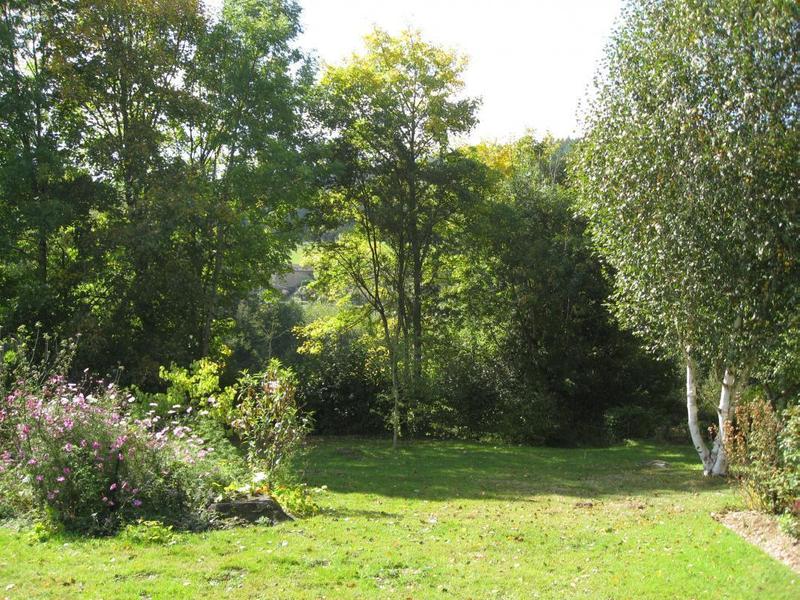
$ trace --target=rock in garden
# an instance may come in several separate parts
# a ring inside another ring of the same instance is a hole
[[[292,519],[273,498],[266,497],[252,498],[215,503],[210,505],[209,508],[224,518],[237,518],[248,522],[253,523],[261,519],[267,519],[274,523],[280,522]]]

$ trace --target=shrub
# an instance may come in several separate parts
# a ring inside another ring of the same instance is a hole
[[[607,409],[604,414],[604,419],[609,441],[616,442],[626,439],[640,439],[649,437],[653,434],[655,423],[652,411],[636,405],[623,405]]]
[[[34,500],[24,472],[10,462],[11,453],[7,450],[0,453],[0,521],[28,513],[34,508]],[[8,461],[2,459],[5,455]]]
[[[791,513],[786,513],[779,516],[778,521],[780,529],[785,533],[790,536],[800,540],[800,516],[797,516]]]
[[[728,425],[729,431],[727,446],[731,474],[738,480],[746,501],[750,507],[777,514],[796,511],[800,504],[800,405],[785,410],[779,417],[767,400],[757,398],[736,408],[734,421]]]
[[[165,525],[159,521],[138,519],[136,523],[128,524],[122,532],[121,537],[130,543],[136,545],[169,545],[174,544],[176,540],[172,526]]]
[[[162,423],[154,417],[135,421],[126,415],[126,407],[134,401],[132,397],[120,395],[114,385],[101,386],[86,394],[60,376],[53,376],[40,387],[20,383],[5,399],[4,421],[11,424],[16,432],[14,445],[3,453],[6,466],[24,472],[36,502],[67,530],[95,534],[111,533],[122,523],[145,515],[161,515],[175,522],[188,518],[197,508],[193,500],[201,480],[192,469],[196,460],[208,452],[189,428],[175,423]]]
[[[320,434],[350,435],[354,434],[367,435],[381,434],[387,430],[378,399],[390,389],[384,367],[384,358],[367,337],[349,332],[336,332],[330,335],[314,338],[313,352],[306,350],[299,368],[301,377],[298,392],[299,399],[315,414],[315,431]]]
[[[250,465],[265,470],[269,484],[273,483],[278,472],[298,451],[311,428],[310,417],[301,414],[296,402],[296,379],[291,369],[283,368],[277,360],[272,360],[266,372],[252,375],[244,373],[239,382],[238,402],[232,412],[231,426],[246,445]]]
[[[159,370],[159,376],[167,385],[165,392],[155,393],[146,392],[135,386],[130,386],[131,393],[136,399],[136,403],[131,409],[140,416],[153,413],[162,419],[171,419],[180,408],[185,410],[184,418],[190,418],[198,414],[211,417],[222,423],[227,423],[235,394],[234,387],[223,387],[220,382],[220,375],[223,368],[221,364],[210,359],[205,358],[191,363],[187,369],[173,364],[168,368],[161,366]]]

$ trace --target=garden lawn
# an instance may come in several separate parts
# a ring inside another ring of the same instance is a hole
[[[27,534],[0,527],[0,597],[19,598],[356,598],[703,598],[800,599],[800,577],[712,520],[710,513],[738,503],[735,493],[723,482],[704,479],[690,449],[639,444],[605,449],[555,449],[430,442],[412,442],[393,452],[386,441],[316,440],[308,457],[305,477],[310,484],[329,488],[315,497],[325,511],[317,517],[274,526],[180,535],[171,546],[133,546],[119,539],[62,539],[29,543]],[[656,458],[669,461],[665,470],[643,464]]]

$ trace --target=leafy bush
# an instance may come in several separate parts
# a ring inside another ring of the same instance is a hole
[[[779,516],[778,519],[779,527],[784,533],[800,540],[800,516],[797,516],[791,513],[786,513]]]
[[[246,445],[251,466],[261,468],[265,471],[269,483],[274,482],[279,469],[288,463],[300,448],[311,427],[310,418],[300,412],[295,397],[297,384],[295,375],[290,369],[282,367],[279,361],[272,360],[266,372],[252,375],[244,373],[239,382],[238,402],[232,412],[231,426]]]
[[[7,450],[0,453],[0,520],[11,518],[30,512],[34,507],[34,498],[23,471],[6,461],[4,457],[11,459],[11,454]]]
[[[777,514],[797,511],[800,516],[800,436],[800,405],[785,410],[779,417],[767,400],[757,398],[737,407],[733,423],[729,425],[727,449],[732,474],[738,481],[749,507]]]
[[[132,391],[138,402],[134,409],[138,408],[140,414],[153,413],[163,419],[169,419],[181,408],[185,408],[187,417],[199,413],[210,416],[225,424],[229,419],[235,393],[235,388],[221,386],[220,379],[223,366],[218,362],[205,358],[191,363],[187,369],[173,364],[168,368],[161,366],[159,370],[159,376],[167,385],[164,393],[147,393],[133,386]]]
[[[310,352],[306,343],[300,369],[301,380],[297,394],[304,404],[315,416],[315,432],[322,434],[347,435],[357,434],[366,435],[386,432],[385,420],[378,400],[389,388],[389,382],[384,367],[384,359],[367,337],[350,332],[335,332],[329,335],[315,338],[314,352]]]
[[[626,439],[640,439],[649,437],[654,433],[655,421],[652,410],[634,405],[623,405],[607,409],[604,414],[604,419],[609,441],[616,442]]]
[[[132,544],[139,545],[169,545],[174,544],[176,540],[173,527],[154,520],[144,520],[140,519],[135,523],[128,524],[122,532],[121,537]]]
[[[291,485],[283,486],[279,485],[270,490],[270,494],[282,507],[287,512],[294,517],[303,518],[310,517],[320,513],[321,509],[313,497],[307,486],[303,485]],[[323,488],[316,488],[312,491],[319,492]]]
[[[175,422],[163,424],[155,418],[133,420],[126,415],[126,407],[134,401],[132,397],[120,395],[114,385],[101,386],[86,394],[60,376],[53,376],[40,387],[20,384],[7,396],[2,412],[4,422],[12,425],[16,433],[14,444],[2,454],[7,467],[16,469],[25,475],[38,505],[67,530],[96,534],[111,533],[122,523],[145,515],[162,515],[169,520],[186,523],[198,508],[192,500],[203,481],[193,469],[194,463],[208,453],[201,441],[190,429]]]

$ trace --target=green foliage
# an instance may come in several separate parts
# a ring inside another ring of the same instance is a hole
[[[604,420],[610,442],[618,442],[627,439],[640,439],[652,437],[656,427],[654,416],[652,409],[634,405],[623,405],[608,409],[604,414]]]
[[[120,534],[120,538],[133,545],[142,546],[156,545],[163,546],[176,544],[176,539],[172,525],[165,525],[159,521],[138,519],[135,523],[128,524]]]
[[[796,90],[800,87],[797,37],[798,5],[780,0],[726,0],[710,3],[681,0],[659,2],[631,1],[611,42],[586,119],[587,133],[576,162],[583,214],[589,219],[591,233],[614,278],[614,309],[621,322],[662,353],[678,356],[687,351],[708,368],[757,369],[797,317],[797,282],[800,275],[800,214],[796,157],[800,151]]]
[[[273,359],[265,372],[256,374],[243,374],[238,383],[237,404],[232,412],[230,425],[246,446],[248,459],[252,467],[265,469],[268,484],[275,481],[280,469],[284,469],[301,448],[307,434],[311,428],[310,418],[302,413],[297,405],[295,397],[297,383],[293,370],[282,367],[279,361]]]
[[[7,465],[0,457],[0,521],[24,515],[32,512],[36,505],[34,494],[26,478],[25,472],[21,469]]]
[[[432,301],[434,322],[430,344],[434,347],[429,378],[434,384],[432,414],[422,415],[434,432],[440,426],[452,435],[499,435],[510,441],[563,444],[602,443],[608,439],[603,423],[605,411],[622,403],[646,408],[669,420],[675,418],[674,382],[669,363],[658,363],[641,351],[631,335],[621,332],[606,306],[610,292],[599,262],[587,241],[585,220],[574,215],[575,193],[566,177],[566,162],[572,143],[528,136],[508,145],[480,145],[471,152],[494,171],[493,185],[453,249],[442,250],[438,298]],[[636,430],[635,434],[652,434],[651,425]]]
[[[435,247],[478,199],[485,178],[480,163],[451,148],[454,137],[472,130],[479,101],[462,97],[465,60],[457,54],[424,41],[420,33],[409,29],[394,37],[377,29],[365,38],[366,51],[340,66],[328,68],[321,82],[317,113],[333,137],[330,147],[336,165],[334,187],[320,200],[324,215],[321,225],[334,233],[321,245],[325,279],[316,286],[335,300],[348,299],[368,309],[386,353],[391,382],[390,420],[396,441],[401,425],[419,399],[424,388],[425,332],[430,323],[425,298],[432,286],[436,260]]]
[[[270,493],[286,512],[297,518],[306,518],[314,516],[320,513],[321,508],[314,498],[312,492],[317,493],[323,492],[324,488],[316,488],[310,491],[306,485],[278,485],[271,489]]]
[[[46,518],[35,521],[28,532],[26,536],[30,544],[43,543],[58,537],[64,532],[63,526],[54,519]]]
[[[294,365],[298,362],[297,349],[299,342],[294,330],[305,321],[304,307],[295,300],[285,301],[260,294],[252,294],[239,303],[235,318],[236,325],[230,337],[226,342],[231,351],[226,370],[228,377],[243,370],[256,371],[263,369],[273,357],[285,364]]]
[[[735,421],[730,426],[728,448],[732,473],[736,477],[748,505],[756,509],[779,514],[786,512],[800,514],[800,407],[796,406],[786,410],[781,414],[776,413],[769,402],[759,397],[737,407],[735,413]]]
[[[229,422],[236,390],[233,386],[222,387],[220,383],[220,377],[222,370],[221,364],[206,357],[197,361],[192,362],[188,369],[182,368],[174,364],[168,369],[163,366],[159,368],[159,377],[167,383],[166,393],[154,395],[159,400],[158,404],[162,410],[165,405],[173,410],[177,407],[189,406],[200,411],[209,413],[216,419],[224,423]]]
[[[124,364],[120,377],[149,391],[158,387],[158,365],[185,364],[213,354],[221,339],[227,335],[238,303],[255,289],[268,287],[271,275],[282,268],[297,235],[298,209],[311,195],[315,159],[304,154],[312,145],[302,118],[314,73],[293,42],[299,31],[299,7],[288,0],[228,0],[219,19],[209,20],[196,0],[157,1],[129,0],[34,1],[5,3],[0,66],[0,298],[0,326],[9,327],[41,321],[48,331],[84,334],[77,361],[104,375]]]
[[[390,384],[386,366],[386,356],[381,344],[365,331],[342,322],[332,325],[330,320],[320,319],[301,330],[303,358],[298,367],[299,378],[298,399],[309,412],[313,413],[315,432],[326,435],[378,434],[385,431],[385,408],[379,400],[387,394]]]
[[[800,517],[794,514],[786,513],[778,516],[778,521],[780,529],[785,533],[790,536],[800,540]]]

